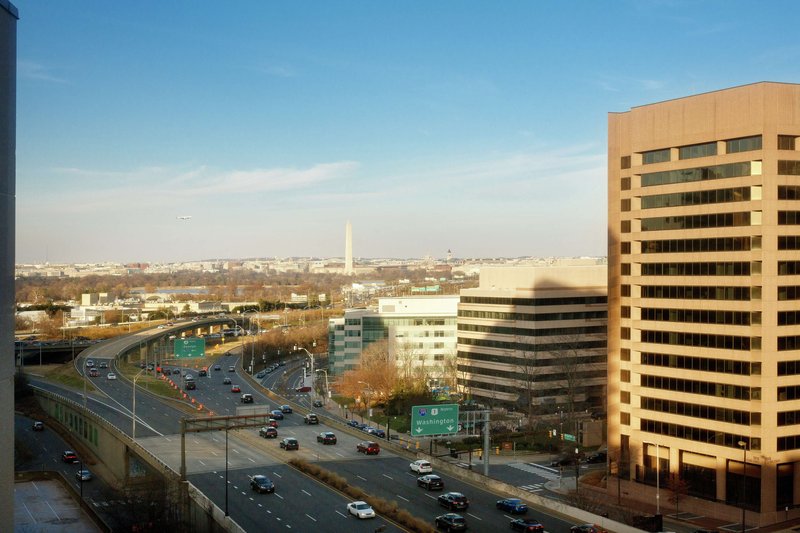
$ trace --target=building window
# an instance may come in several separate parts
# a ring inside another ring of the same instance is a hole
[[[748,326],[755,322],[753,320],[757,312],[741,311],[734,311],[718,309],[703,310],[697,309],[663,308],[659,307],[656,308],[644,307],[641,310],[641,320],[661,322],[680,323],[712,324]]]
[[[713,180],[737,177],[750,176],[752,171],[750,162],[741,162],[714,166],[685,169],[642,174],[641,177],[642,187]]]
[[[629,242],[622,242],[621,245],[621,254],[626,254],[626,255],[631,253],[631,243]]]
[[[748,251],[752,249],[760,249],[760,240],[759,243],[759,248],[755,248],[755,240],[761,238],[759,237],[739,237],[717,238],[685,239],[681,239],[642,241],[642,253],[674,253],[697,252],[715,252]]]
[[[726,153],[730,154],[748,151],[758,150],[762,149],[762,136],[760,135],[735,139],[726,141]]]
[[[788,135],[778,135],[778,150],[788,150],[792,151],[795,150],[796,137]]]
[[[702,205],[748,201],[751,200],[751,188],[748,186],[735,188],[665,194],[646,196],[642,197],[641,202],[641,209],[648,209],[670,207]]]
[[[621,202],[621,211],[624,212],[629,212],[631,209],[631,200],[629,199],[622,199]]]
[[[783,200],[800,200],[800,186],[794,186],[782,185],[778,187],[778,199]]]
[[[648,231],[656,231],[675,230],[732,227],[751,226],[751,214],[748,210],[747,212],[715,213],[698,215],[676,216],[645,218],[641,220],[641,228],[643,232]]]
[[[621,223],[621,233],[630,233],[631,231],[631,221],[629,220],[622,220]]]
[[[642,153],[643,166],[644,165],[659,163],[666,162],[670,161],[670,156],[671,152],[669,148],[665,149],[651,151],[645,152]]]
[[[645,285],[641,287],[641,298],[671,299],[715,300],[751,301],[753,293],[751,287],[688,286],[659,285]]]
[[[631,275],[631,264],[629,263],[622,263],[621,266],[621,274],[624,275]]]
[[[630,383],[631,377],[631,375],[630,370],[620,370],[620,381],[626,383]]]
[[[631,156],[629,155],[627,156],[623,156],[621,157],[620,166],[621,169],[630,169],[631,167]]]
[[[778,286],[778,300],[781,301],[796,300],[800,300],[800,286]]]
[[[621,189],[622,191],[626,191],[631,189],[631,178],[629,177],[625,177],[621,178]]]
[[[620,391],[620,399],[621,403],[625,404],[629,404],[631,403],[631,399],[630,392],[628,391]]]
[[[778,225],[800,225],[800,211],[778,211]]]
[[[748,262],[703,262],[701,263],[644,263],[641,267],[641,275],[648,276],[750,276],[752,263]]]
[[[630,297],[631,293],[631,286],[628,284],[625,284],[621,285],[621,296],[624,297]]]
[[[631,333],[630,328],[626,327],[622,327],[620,330],[620,338],[624,340],[630,340],[631,336]]]
[[[631,316],[631,307],[629,306],[621,306],[621,318],[630,318]]]
[[[623,361],[630,361],[631,359],[631,354],[630,349],[626,348],[622,348],[621,350],[620,348],[620,360]]]
[[[718,155],[717,154],[717,143],[715,142],[706,143],[680,147],[679,150],[679,160]]]
[[[778,275],[800,275],[800,261],[778,261]]]
[[[620,412],[620,421],[621,425],[624,425],[629,426],[630,424],[630,413],[624,412]]]

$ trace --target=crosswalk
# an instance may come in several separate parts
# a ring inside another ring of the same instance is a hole
[[[538,492],[543,491],[545,487],[544,488],[545,483],[539,483],[535,484],[519,486],[522,489],[529,492]]]
[[[531,463],[509,463],[508,466],[514,468],[528,472],[549,480],[555,480],[559,479],[559,474],[552,469]]]

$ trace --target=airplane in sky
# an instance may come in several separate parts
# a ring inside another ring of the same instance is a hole
[[[186,215],[182,216],[177,216],[176,218],[179,220],[188,220],[192,218],[192,216],[190,215]]]

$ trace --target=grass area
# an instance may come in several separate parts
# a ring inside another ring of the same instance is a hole
[[[47,379],[71,388],[83,390],[84,384],[84,378],[77,373],[71,362],[60,364],[25,366],[25,373],[43,377]],[[86,378],[86,390],[92,392],[96,390],[90,378]]]

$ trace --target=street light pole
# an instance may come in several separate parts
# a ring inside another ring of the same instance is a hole
[[[133,391],[132,395],[133,399],[132,406],[132,440],[136,441],[135,440],[136,420],[136,383],[142,373],[146,371],[147,367],[146,365],[145,368],[140,370],[134,378],[133,381]]]
[[[747,442],[742,440],[737,443],[743,450],[743,461],[742,484],[742,495],[741,524],[741,532],[745,533],[746,529],[745,521],[746,515],[746,479],[747,471],[746,460]]]

